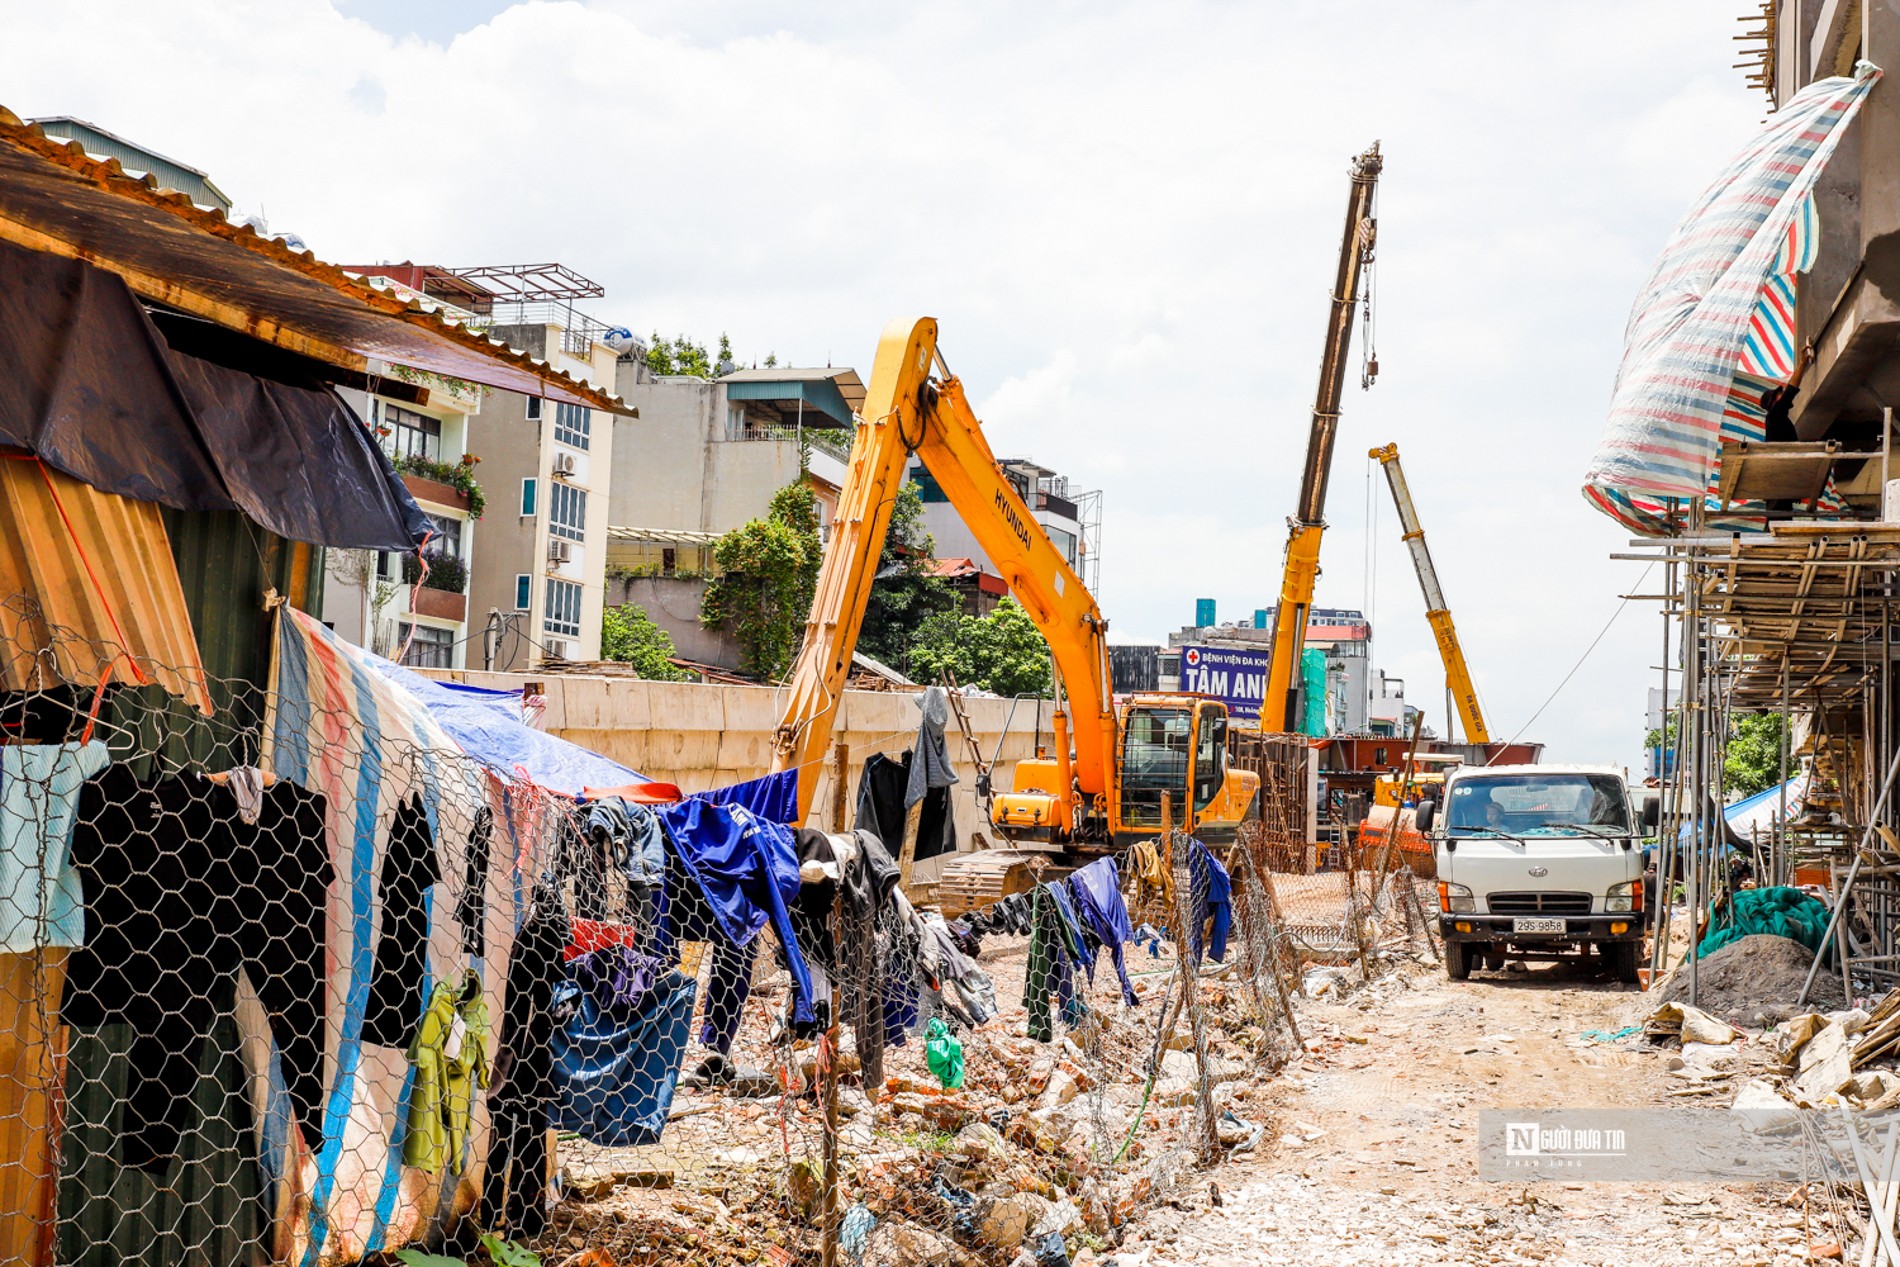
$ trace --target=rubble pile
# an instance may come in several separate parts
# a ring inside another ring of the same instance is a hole
[[[1191,1167],[1201,1083],[1186,1012],[1169,1008],[1174,961],[1165,950],[1139,964],[1136,1008],[1124,1007],[1110,974],[1084,993],[1088,1015],[1050,1044],[1030,1040],[1020,1004],[963,1033],[964,1085],[948,1090],[927,1069],[921,1041],[886,1050],[886,1083],[867,1094],[848,1051],[841,1061],[838,1144],[841,1241],[859,1267],[920,1263],[982,1267],[1090,1261],[1140,1209],[1166,1196]],[[599,1251],[616,1267],[814,1260],[821,1236],[822,1114],[815,1092],[747,1099],[728,1088],[681,1088],[663,1146],[619,1149],[563,1144],[564,1201],[553,1244]],[[1258,1087],[1278,1068],[1276,1037],[1263,1030],[1249,991],[1234,974],[1213,969],[1198,988],[1222,1149],[1254,1149],[1265,1134]],[[999,941],[982,955],[1002,999],[1017,1003],[1026,957],[1022,944]],[[1166,1010],[1178,1011],[1171,1035],[1158,1034]],[[770,1066],[770,1053],[759,1049],[740,1062]]]

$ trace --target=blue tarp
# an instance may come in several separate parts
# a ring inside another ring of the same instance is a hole
[[[605,791],[654,781],[607,758],[558,737],[534,729],[521,720],[521,693],[517,690],[496,690],[430,678],[388,660],[365,653],[379,673],[420,700],[446,732],[471,756],[508,776],[521,769],[530,780],[552,791],[578,797],[587,788]],[[759,817],[788,825],[797,818],[798,774],[792,770],[693,795],[716,804],[740,804]]]
[[[586,787],[605,789],[652,781],[645,776],[566,740],[535,730],[521,720],[521,693],[517,690],[496,690],[434,680],[379,657],[368,657],[379,672],[423,702],[440,725],[470,756],[510,776],[519,768],[535,783],[556,792],[578,797]]]

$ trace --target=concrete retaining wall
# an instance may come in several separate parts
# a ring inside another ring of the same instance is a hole
[[[690,793],[753,779],[768,772],[784,692],[780,688],[648,681],[611,677],[501,673],[472,671],[433,671],[429,675],[497,689],[520,690],[525,683],[538,683],[547,703],[543,729]],[[832,739],[849,745],[848,819],[855,808],[859,774],[872,752],[896,756],[913,743],[920,717],[912,693],[850,691],[845,693]],[[995,758],[994,786],[1009,789],[1016,760],[1033,756],[1038,719],[1046,743],[1051,703],[1018,702],[1001,699],[968,698],[963,702],[984,759]],[[974,775],[968,749],[953,720],[947,736],[951,760],[962,782],[952,790],[960,846],[968,849],[975,831],[996,842],[974,798]],[[818,778],[809,825],[832,830],[832,762],[828,760],[801,776]],[[916,874],[924,883],[934,879],[934,867],[921,863]]]

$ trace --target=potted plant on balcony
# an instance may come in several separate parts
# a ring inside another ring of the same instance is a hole
[[[451,504],[458,502],[466,505],[471,518],[480,519],[485,511],[485,498],[481,486],[473,471],[482,459],[468,452],[456,463],[445,463],[417,455],[398,455],[392,459],[392,465],[411,482],[411,491],[429,499]],[[443,486],[443,492],[425,488],[418,490],[412,483],[419,480]]]
[[[457,621],[465,619],[467,606],[466,591],[469,578],[468,566],[460,557],[451,554],[431,551],[420,557],[414,554],[404,556],[404,579],[414,589],[411,600],[412,609],[416,614]],[[427,563],[426,575],[423,569],[425,558]]]

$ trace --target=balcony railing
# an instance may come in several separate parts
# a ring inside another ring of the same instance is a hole
[[[801,442],[842,462],[848,462],[850,454],[850,437],[847,433],[830,429],[810,428],[803,429],[779,424],[756,424],[748,422],[738,427],[727,427],[726,439],[731,442]]]

